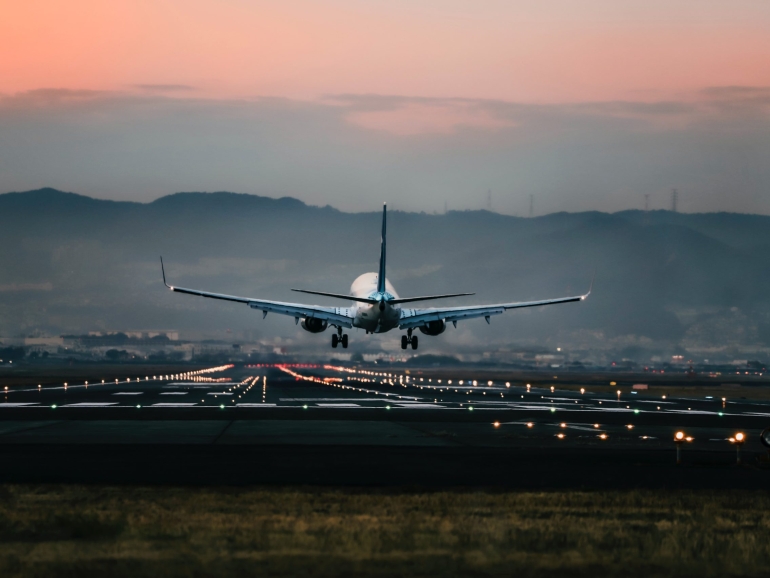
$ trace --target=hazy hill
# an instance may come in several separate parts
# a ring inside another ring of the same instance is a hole
[[[368,214],[348,214],[329,207],[311,207],[291,198],[276,199],[228,193],[178,193],[147,204],[104,201],[49,189],[0,195],[0,336],[38,332],[69,333],[92,330],[174,328],[193,336],[223,336],[229,328],[238,339],[283,336],[300,343],[326,345],[327,336],[304,335],[289,318],[262,317],[242,306],[171,294],[161,286],[158,255],[165,256],[168,277],[177,285],[283,300],[298,300],[291,287],[347,292],[356,275],[377,268],[380,219],[379,208]],[[446,302],[454,304],[549,297],[585,292],[596,269],[594,293],[588,302],[509,314],[493,319],[490,328],[482,320],[462,324],[423,346],[445,351],[504,346],[511,343],[636,347],[675,342],[690,348],[770,346],[770,217],[734,214],[677,214],[665,211],[644,212],[553,214],[528,220],[481,211],[429,215],[393,211],[389,219],[389,277],[401,295],[476,290],[477,296]],[[355,336],[354,343],[375,349],[398,334],[381,337]],[[322,297],[310,302],[337,303]]]

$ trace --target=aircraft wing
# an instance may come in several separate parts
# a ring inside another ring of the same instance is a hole
[[[544,300],[523,302],[461,307],[437,308],[409,309],[402,309],[401,319],[399,325],[400,329],[416,328],[425,325],[430,322],[442,320],[455,323],[461,320],[483,317],[489,322],[490,316],[504,313],[508,309],[543,306],[584,300],[590,294],[590,290],[586,295]]]
[[[269,312],[290,316],[296,319],[303,318],[312,318],[324,320],[330,324],[348,328],[352,327],[353,314],[349,308],[327,307],[249,298],[209,292],[193,289],[183,288],[167,285],[163,270],[163,282],[171,291],[215,299],[237,302],[246,304],[251,308],[263,311],[263,318]]]

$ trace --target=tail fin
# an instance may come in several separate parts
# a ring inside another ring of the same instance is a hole
[[[387,207],[384,203],[383,209],[382,226],[381,247],[381,251],[378,275],[378,284],[377,291],[383,294],[386,290],[385,282],[386,280],[386,211]]]

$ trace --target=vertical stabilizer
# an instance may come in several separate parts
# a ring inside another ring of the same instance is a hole
[[[383,294],[386,290],[385,282],[386,280],[386,211],[387,207],[384,203],[383,209],[382,224],[381,247],[381,251],[378,275],[378,284],[377,291]]]

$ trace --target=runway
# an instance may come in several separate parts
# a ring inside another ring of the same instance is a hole
[[[230,366],[172,375],[132,375],[120,380],[104,380],[96,374],[81,382],[42,386],[8,386],[0,403],[0,457],[5,465],[0,476],[3,481],[78,481],[247,484],[252,483],[304,484],[547,487],[763,487],[770,479],[770,465],[758,435],[770,424],[770,401],[724,398],[706,394],[682,398],[626,391],[617,397],[591,391],[529,386],[522,381],[484,381],[452,378],[451,370],[430,378],[404,372],[326,366]],[[690,440],[682,444],[683,465],[675,466],[674,432],[682,430]],[[748,436],[741,450],[742,466],[736,466],[737,448],[730,440],[739,430]]]

